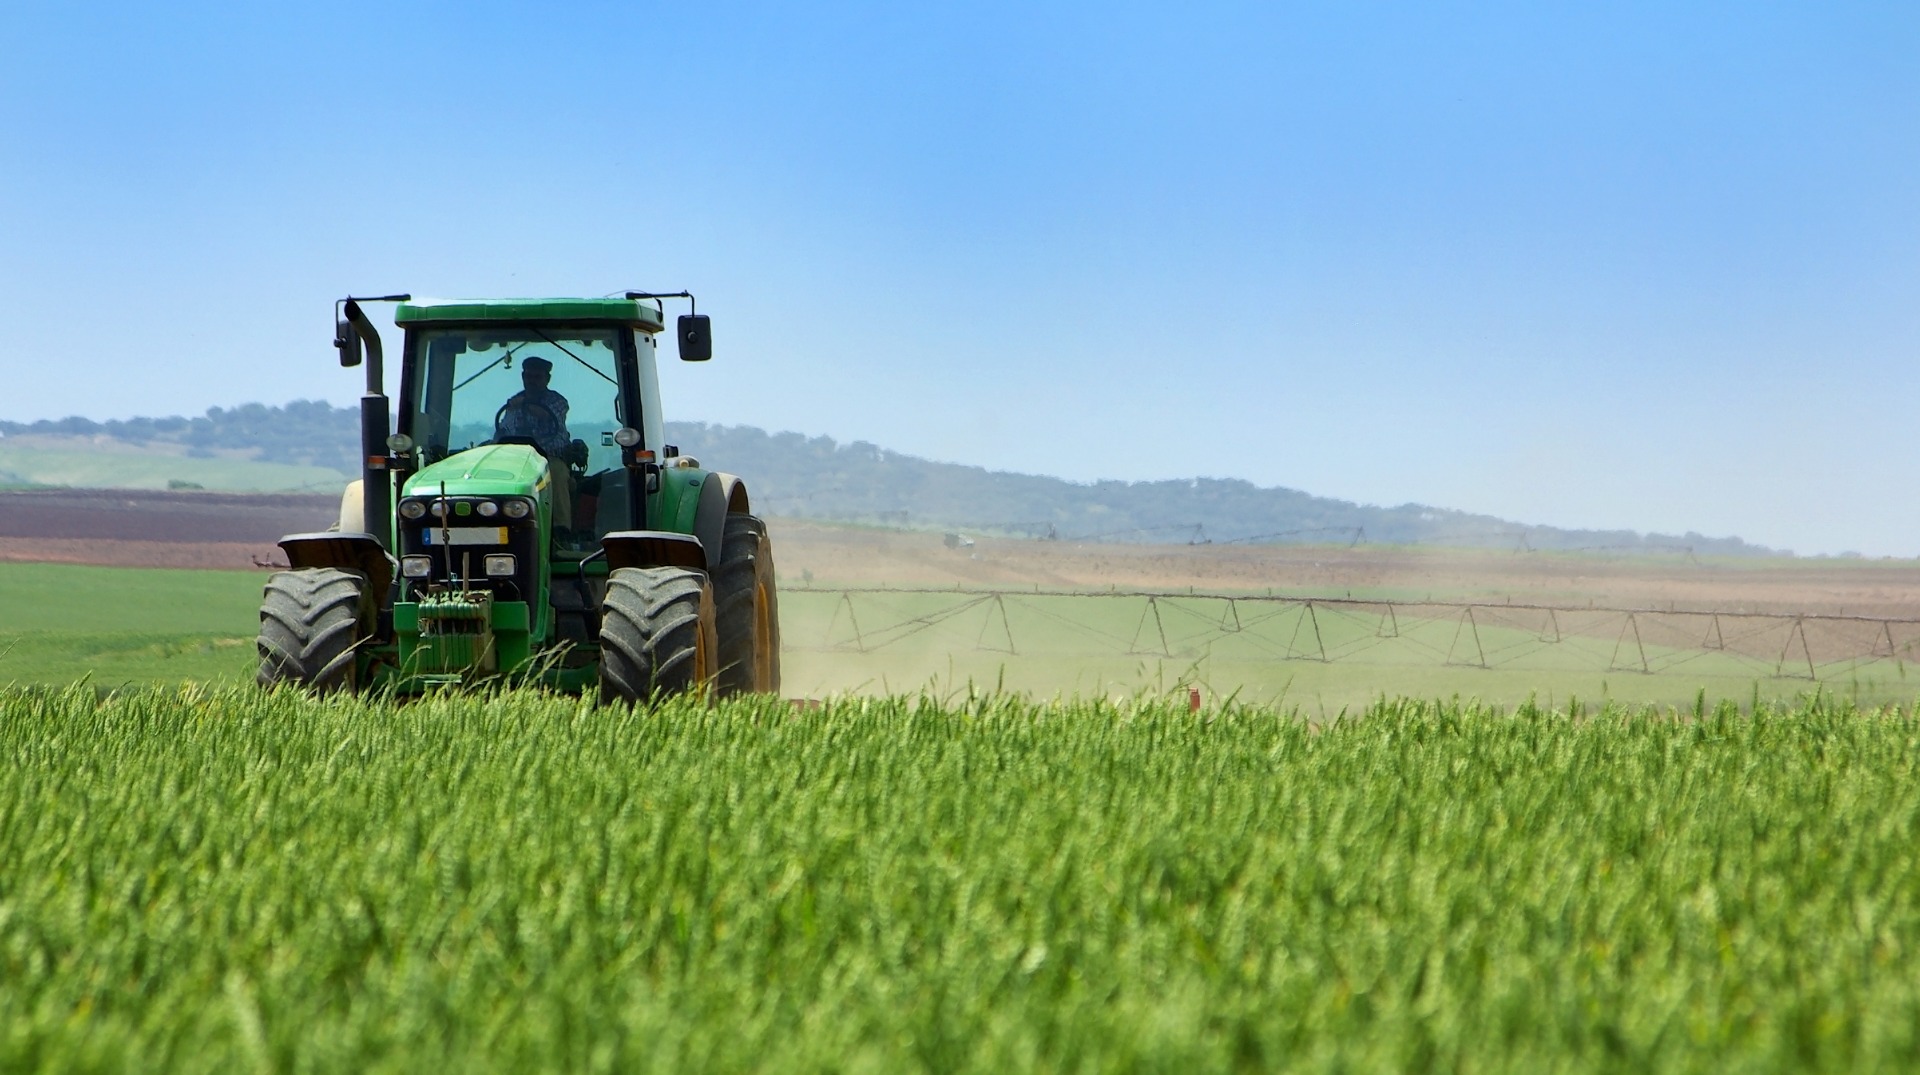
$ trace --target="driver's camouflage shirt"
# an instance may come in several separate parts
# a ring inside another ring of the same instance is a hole
[[[509,401],[502,418],[501,433],[505,435],[530,437],[536,440],[541,450],[551,458],[562,458],[573,439],[567,428],[568,400],[551,387],[517,392]],[[557,420],[558,428],[552,428],[543,413],[536,408],[544,408]],[[533,405],[523,407],[521,403]]]

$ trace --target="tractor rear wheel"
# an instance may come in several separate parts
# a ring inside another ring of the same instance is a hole
[[[712,591],[703,572],[683,568],[622,568],[611,573],[603,603],[600,636],[600,680],[602,697],[609,700],[642,701],[664,694],[705,692],[713,678],[718,649]]]
[[[262,600],[257,648],[261,661],[256,682],[267,687],[285,683],[322,694],[357,688],[356,648],[370,625],[366,578],[360,574],[333,568],[308,568],[275,573],[266,583]]]
[[[748,692],[778,693],[780,686],[780,638],[772,544],[763,521],[752,515],[732,514],[726,518],[720,564],[713,575],[719,648],[718,691],[722,696]]]

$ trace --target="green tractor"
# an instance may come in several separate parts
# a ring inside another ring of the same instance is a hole
[[[281,539],[290,568],[268,579],[261,609],[259,682],[320,692],[382,690],[400,693],[493,681],[526,683],[632,701],[681,692],[778,692],[780,679],[779,623],[770,537],[738,476],[708,470],[664,441],[655,341],[666,325],[663,299],[692,295],[627,292],[623,298],[414,301],[407,295],[342,300],[336,307],[336,345],[342,365],[367,367],[361,410],[363,477],[348,487],[335,529]],[[360,304],[396,301],[394,322],[405,332],[394,429],[384,388],[382,341]],[[708,318],[691,312],[676,319],[679,357],[688,362],[712,357]]]

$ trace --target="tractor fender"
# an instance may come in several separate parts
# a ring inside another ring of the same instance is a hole
[[[735,475],[719,472],[708,472],[702,482],[694,530],[707,554],[707,566],[710,571],[718,568],[721,557],[726,518],[729,513],[748,511],[747,490],[744,480]]]
[[[689,467],[674,467],[664,471],[663,514],[655,519],[655,525],[674,532],[691,535],[698,539],[705,553],[705,568],[716,569],[720,561],[726,518],[730,511],[741,510],[746,503],[746,486],[737,476]]]
[[[393,581],[395,563],[373,535],[341,530],[283,536],[277,544],[287,555],[289,567],[295,570],[330,567],[359,573],[369,580],[369,595],[377,604],[385,597]]]
[[[706,572],[708,558],[698,537],[678,532],[642,530],[613,532],[605,535],[601,541],[610,572],[632,567],[681,567]]]

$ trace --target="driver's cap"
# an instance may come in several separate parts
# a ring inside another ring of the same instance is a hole
[[[531,357],[524,360],[523,365],[523,372],[532,372],[550,375],[552,368],[552,363],[547,359],[536,357]]]

